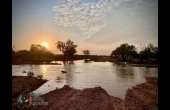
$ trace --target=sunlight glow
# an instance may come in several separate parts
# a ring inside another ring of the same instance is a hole
[[[43,74],[43,76],[46,76],[47,75],[46,70],[47,70],[46,65],[42,65],[41,68],[41,70]]]
[[[41,45],[46,47],[47,49],[49,46],[50,45],[46,42],[42,42]]]

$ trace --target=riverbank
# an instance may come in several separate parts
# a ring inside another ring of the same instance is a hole
[[[127,90],[125,100],[126,107],[127,105],[129,108],[129,110],[140,110],[138,109],[147,110],[158,110],[158,78],[156,77],[146,77],[147,82],[139,85],[136,85],[136,86],[132,88]]]
[[[113,62],[119,65],[122,64],[124,65],[125,64],[125,65],[127,64],[131,64],[132,66],[141,67],[158,67],[158,65],[157,61],[153,60],[143,61],[143,63],[139,63],[139,61],[128,62],[127,60],[126,64],[124,62],[119,61],[118,59],[112,58],[109,56],[100,56],[86,60],[85,60],[83,57],[79,58],[69,61],[67,58],[65,63],[72,62],[73,62],[77,60],[83,60],[87,63],[92,62],[90,61],[99,62]],[[61,65],[64,63],[57,63],[57,61],[62,61],[60,62],[64,61],[60,59],[57,60],[52,62],[53,61],[12,61],[12,65],[17,65],[26,64],[41,65]]]
[[[101,87],[89,88],[82,90],[78,90],[65,85],[63,88],[52,91],[41,96],[44,98],[44,102],[48,102],[48,105],[39,105],[34,108],[35,107],[23,108],[26,110],[75,110],[79,109],[88,110],[96,109],[107,110],[140,110],[157,110],[158,108],[158,78],[152,77],[148,77],[146,78],[147,82],[136,86],[127,90],[126,96],[125,99],[121,99],[113,96],[108,95],[106,91],[102,88]],[[25,88],[31,87],[23,83],[18,83],[18,87],[23,89],[23,84]],[[32,87],[34,84],[34,88],[36,85],[38,89],[39,86],[35,83],[32,83]],[[17,80],[13,80],[13,85],[11,86],[17,85],[15,81]],[[22,77],[19,81],[24,82],[23,78]],[[21,92],[23,91],[20,88]]]
[[[97,59],[93,61],[98,62],[107,62],[105,61],[112,62],[118,62],[118,59],[114,59],[110,57],[100,57]]]
[[[47,82],[47,80],[41,79],[37,79],[36,77],[22,76],[12,76],[12,101],[13,109],[15,109],[14,104],[17,100],[17,98],[22,92],[28,88],[32,91],[38,88],[43,84],[46,82]]]
[[[57,63],[45,62],[34,62],[36,61],[32,62],[28,61],[30,62],[17,61],[19,62],[16,61],[11,63],[13,64],[11,65],[17,65],[28,64],[41,65],[45,65],[43,64],[48,65],[63,65],[61,63]]]
[[[123,65],[130,64],[131,66],[142,67],[158,67],[158,63],[155,62],[157,61],[150,61],[152,60],[148,61],[143,61],[143,63],[133,62],[121,62],[117,60],[119,59],[114,59],[110,57],[100,57],[96,60],[93,61],[96,62],[113,62],[119,65]]]

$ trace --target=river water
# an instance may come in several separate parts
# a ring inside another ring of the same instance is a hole
[[[92,88],[93,87],[100,86],[106,90],[109,95],[117,97],[123,99],[125,98],[126,90],[129,88],[131,88],[136,85],[139,84],[146,82],[145,77],[145,76],[150,77],[158,77],[158,68],[152,67],[147,68],[145,67],[135,67],[128,64],[124,65],[119,65],[115,63],[109,62],[90,62],[86,63],[82,60],[77,60],[79,61],[66,62],[68,63],[64,64],[61,62],[56,62],[58,63],[62,63],[62,65],[32,65],[28,64],[20,65],[12,65],[12,75],[19,76],[25,76],[28,74],[24,73],[21,72],[25,71],[30,71],[34,72],[35,76],[40,74],[43,75],[43,79],[47,79],[48,81],[36,90],[33,92],[44,94],[57,88],[60,88],[64,86],[64,85],[68,85],[76,89]],[[63,73],[60,71],[65,71],[68,73]]]

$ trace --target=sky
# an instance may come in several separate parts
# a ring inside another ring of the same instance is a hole
[[[124,43],[128,43],[129,45],[133,45],[139,50],[141,46],[146,46],[151,42],[154,46],[158,46],[158,0],[12,0],[12,46],[14,46],[14,50],[29,50],[32,43],[33,44],[40,44],[43,42],[48,42],[49,46],[48,50],[56,54],[61,54],[61,52],[56,48],[55,43],[59,41],[65,42],[69,39],[73,41],[77,46],[77,54],[81,55],[83,50],[90,50],[90,55],[110,55],[113,50],[117,47]]]

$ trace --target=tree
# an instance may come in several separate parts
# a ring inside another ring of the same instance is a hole
[[[12,59],[14,57],[15,53],[14,46],[12,48]]]
[[[147,54],[147,50],[145,46],[141,47],[140,45],[141,50],[138,54],[138,58],[140,59],[140,63],[142,63],[144,59],[145,59],[147,55],[145,54]]]
[[[111,56],[113,56],[114,55],[117,60],[118,56],[118,52],[116,48],[115,51],[114,49],[110,55]]]
[[[64,57],[63,58],[63,62],[65,62],[65,58],[68,57],[69,58],[73,58],[74,54],[77,52],[76,49],[77,45],[74,45],[74,42],[70,40],[67,40],[66,44],[65,42],[58,41],[56,44],[55,42],[55,44],[58,49],[63,53]]]
[[[12,60],[16,60],[16,51],[14,49],[14,45],[12,48]]]
[[[145,52],[146,50],[146,59],[149,60],[152,53],[153,48],[154,48],[153,44],[148,44],[148,47],[147,45]]]
[[[31,56],[32,58],[30,59],[36,58],[40,59],[42,56],[47,50],[45,46],[41,46],[40,44],[32,44],[29,51],[30,51]]]
[[[66,47],[67,45],[68,47],[66,54],[67,57],[72,60],[74,55],[77,51],[76,48],[78,46],[73,44],[75,43],[70,40],[69,39],[66,43]]]
[[[136,49],[134,45],[128,45],[127,43],[123,43],[125,44],[122,44],[114,50],[112,51],[111,55],[115,55],[116,57],[120,55],[123,61],[126,61],[126,58],[129,56],[134,56],[136,52]]]
[[[138,56],[140,60],[140,64],[141,63],[145,60],[143,59],[149,60],[151,58],[156,58],[157,60],[158,51],[158,47],[154,47],[153,44],[148,44],[148,46],[142,46],[144,47],[140,46],[141,51],[139,51]]]
[[[87,62],[87,55],[89,55],[90,54],[90,50],[83,50],[83,54],[85,54],[86,55],[86,59],[85,59]]]
[[[15,54],[14,47],[13,45],[12,50],[12,55]]]
[[[154,58],[158,60],[158,47],[153,47],[152,51],[153,55],[153,59]]]
[[[30,52],[27,50],[20,50],[16,52],[17,57],[23,60],[28,60],[30,57]]]

